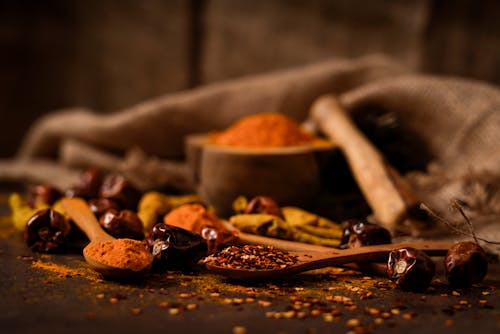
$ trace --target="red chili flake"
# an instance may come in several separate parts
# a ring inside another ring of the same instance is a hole
[[[215,254],[209,256],[204,259],[204,263],[227,268],[253,270],[263,270],[282,269],[297,263],[297,257],[289,254],[288,252],[279,250],[271,246],[251,245],[245,245],[241,247],[230,246]]]

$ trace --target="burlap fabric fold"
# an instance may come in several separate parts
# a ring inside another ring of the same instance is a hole
[[[325,93],[336,93],[345,108],[350,111],[359,110],[366,106],[376,107],[394,114],[426,147],[433,159],[426,170],[410,172],[406,174],[419,196],[439,213],[451,219],[460,219],[459,215],[448,210],[450,199],[458,198],[467,204],[470,215],[484,237],[500,240],[500,90],[486,83],[467,79],[413,73],[381,55],[351,60],[332,60],[303,67],[214,84],[191,90],[163,96],[111,114],[102,115],[86,109],[69,109],[51,113],[34,123],[15,158],[0,162],[0,180],[11,180],[53,183],[63,188],[75,183],[79,168],[92,165],[126,174],[143,190],[171,186],[186,190],[191,189],[184,163],[184,139],[186,135],[224,128],[243,116],[257,112],[276,111],[286,113],[300,122],[306,119],[311,105],[316,98]],[[422,154],[416,149],[415,155]]]

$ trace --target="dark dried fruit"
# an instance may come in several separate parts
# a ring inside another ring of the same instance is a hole
[[[174,226],[161,223],[157,223],[153,228],[147,240],[151,252],[155,258],[155,265],[167,267],[192,267],[203,257],[207,255],[207,242],[199,235],[190,231]]]
[[[285,219],[283,214],[279,206],[276,201],[269,197],[265,196],[256,196],[249,201],[246,207],[243,212],[245,214],[250,214],[261,213],[268,214],[280,217],[280,218]]]
[[[117,202],[114,201],[110,199],[102,198],[93,198],[88,201],[89,206],[91,211],[95,214],[98,219],[108,210],[111,209],[119,210],[120,208]]]
[[[144,230],[143,223],[135,212],[130,210],[125,210],[119,211],[115,209],[109,209],[100,217],[99,222],[102,227],[111,235],[117,238],[128,238],[138,240],[144,239]]]
[[[410,247],[406,247],[392,250],[389,255],[387,270],[390,279],[403,289],[413,291],[423,291],[429,286],[435,273],[435,264],[428,255],[421,251]]]
[[[137,206],[140,199],[141,195],[140,191],[135,188],[126,178],[120,175],[113,174],[106,177],[103,182],[100,189],[100,197],[110,199],[115,201],[119,204],[121,208],[131,210],[137,210]]]
[[[27,222],[24,233],[24,239],[29,247],[34,251],[43,253],[55,251],[63,245],[67,240],[71,230],[71,226],[67,219],[61,214],[51,209],[45,209],[37,212]]]
[[[65,195],[68,197],[81,197],[86,199],[95,198],[99,196],[99,191],[103,182],[104,177],[102,172],[96,168],[93,167],[89,167],[80,174],[80,180],[78,184],[74,186],[67,190]]]
[[[488,266],[487,256],[484,250],[477,243],[471,242],[460,242],[450,248],[444,260],[446,275],[450,285],[457,287],[467,287],[473,284],[481,282],[487,274]]]
[[[376,224],[370,223],[364,220],[351,219],[342,223],[343,233],[340,248],[354,248],[362,246],[385,244],[390,244],[392,240],[390,232],[386,229]]]
[[[30,188],[27,198],[28,205],[32,208],[35,208],[40,205],[46,205],[50,206],[54,204],[58,199],[62,197],[62,192],[55,187],[49,184],[41,184]]]

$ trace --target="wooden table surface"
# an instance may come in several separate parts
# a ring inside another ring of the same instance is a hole
[[[333,268],[302,274],[279,281],[248,285],[229,281],[201,270],[194,272],[156,271],[139,282],[113,282],[103,280],[88,268],[81,254],[81,250],[86,241],[82,239],[64,254],[41,255],[33,253],[25,246],[21,233],[13,229],[5,202],[8,191],[3,190],[0,202],[0,328],[1,333],[152,333],[284,333],[407,333],[500,333],[500,305],[499,298],[500,264],[491,262],[487,277],[483,283],[467,289],[453,289],[446,284],[442,269],[442,258],[436,258],[439,272],[429,290],[424,293],[404,292],[397,288],[386,278],[369,275],[345,269]]]

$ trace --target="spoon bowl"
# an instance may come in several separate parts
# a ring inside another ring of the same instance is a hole
[[[135,271],[130,269],[113,267],[103,263],[96,261],[96,259],[91,256],[87,255],[84,248],[84,257],[86,261],[92,269],[100,273],[103,277],[120,280],[126,280],[143,277],[150,269],[150,265],[139,271]]]
[[[73,220],[78,227],[86,234],[90,241],[83,251],[84,258],[91,268],[100,273],[105,277],[115,279],[129,279],[141,277],[150,269],[153,261],[153,256],[146,257],[146,260],[137,258],[145,264],[139,268],[133,267],[114,266],[104,263],[90,253],[90,247],[97,245],[99,243],[108,242],[118,244],[119,240],[109,235],[103,230],[86,202],[80,198],[62,198],[61,205],[64,210]],[[127,252],[128,256],[140,256],[132,252]]]
[[[242,281],[259,281],[268,280],[286,277],[310,270],[319,269],[331,266],[338,266],[356,262],[369,262],[367,263],[386,261],[390,252],[394,249],[404,247],[412,247],[424,251],[430,256],[444,256],[453,243],[446,241],[417,241],[415,242],[410,242],[359,247],[345,250],[333,249],[330,251],[290,251],[289,255],[298,257],[295,264],[279,269],[237,269],[229,267],[219,266],[213,264],[207,263],[206,268],[212,272],[226,277],[230,279]]]

